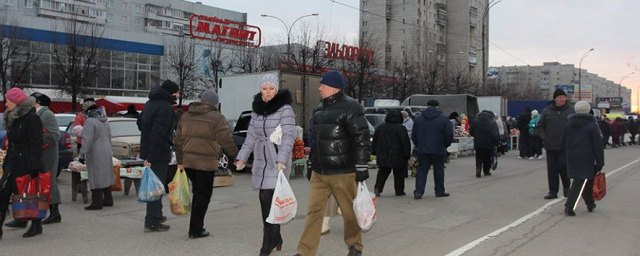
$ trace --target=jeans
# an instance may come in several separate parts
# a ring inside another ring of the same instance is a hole
[[[192,183],[192,189],[193,193],[191,213],[189,229],[189,234],[194,235],[199,235],[202,233],[204,225],[204,219],[211,199],[215,172],[213,171],[204,171],[193,169],[185,168],[187,173],[191,174],[189,177]]]
[[[353,208],[353,201],[356,195],[356,190],[355,173],[327,175],[323,175],[313,172],[311,175],[311,180],[309,202],[309,208],[306,216],[305,227],[301,237],[297,248],[297,252],[305,256],[311,256],[316,255],[320,239],[323,219],[325,214],[325,208],[329,195],[333,194],[340,206],[342,212],[344,223],[344,240],[347,246],[353,246],[362,252],[363,248],[361,235],[362,231],[357,222]]]
[[[445,193],[444,182],[444,156],[437,155],[433,154],[423,154],[418,156],[418,160],[419,164],[417,170],[416,184],[414,192],[414,195],[418,195],[422,196],[424,193],[427,180],[427,176],[430,168],[432,165],[434,169],[435,193],[437,195]]]
[[[159,224],[162,217],[162,196],[160,199],[152,202],[148,202],[147,204],[145,220],[145,227],[149,227],[154,226]],[[156,176],[162,181],[166,180],[167,171],[169,162],[168,161],[163,163],[152,163],[151,168]]]

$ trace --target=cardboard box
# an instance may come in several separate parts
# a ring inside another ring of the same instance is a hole
[[[234,177],[233,175],[230,175],[226,176],[215,176],[214,178],[214,182],[213,187],[220,187],[233,186],[234,184]]]

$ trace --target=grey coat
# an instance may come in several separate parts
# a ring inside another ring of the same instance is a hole
[[[58,167],[59,152],[58,147],[58,141],[61,135],[60,134],[59,126],[56,119],[54,114],[50,111],[48,107],[43,106],[38,111],[37,109],[36,113],[41,119],[43,124],[43,128],[47,130],[47,133],[43,133],[43,139],[44,143],[49,145],[43,149],[43,161],[47,172],[51,172],[53,169],[57,169]]]
[[[111,147],[111,137],[110,128],[106,117],[102,116],[98,117],[92,117],[88,116],[82,132],[82,138],[83,142],[82,147],[79,153],[80,156],[85,155],[87,169],[89,176],[89,183],[90,189],[103,189],[109,187],[114,184],[114,179],[113,164],[112,160],[113,154]]]
[[[43,128],[47,130],[47,133],[43,133],[43,142],[47,147],[43,149],[43,162],[46,171],[51,173],[51,203],[56,204],[60,203],[60,196],[56,181],[56,176],[58,169],[59,154],[58,141],[61,135],[57,121],[54,114],[45,105],[35,112],[41,119],[43,124]]]
[[[275,189],[278,171],[276,162],[284,162],[287,168],[283,171],[287,178],[291,174],[292,152],[295,136],[295,115],[292,108],[289,104],[291,101],[291,96],[289,92],[282,89],[274,99],[267,103],[262,102],[262,98],[256,97],[254,100],[254,107],[246,139],[236,159],[245,162],[246,162],[252,152],[254,157],[252,169],[252,186],[256,189]],[[269,139],[270,136],[279,124],[282,129],[282,140],[281,145],[276,147]],[[262,103],[256,103],[257,100]],[[288,94],[288,101],[286,98]]]

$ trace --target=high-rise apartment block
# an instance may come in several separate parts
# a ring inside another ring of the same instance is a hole
[[[488,0],[360,0],[360,36],[364,38],[368,37],[377,42],[381,46],[376,52],[379,68],[391,70],[395,63],[406,61],[414,61],[418,58],[430,58],[435,60],[439,63],[460,72],[469,72],[482,78],[482,67],[489,61],[482,59],[488,52],[487,42],[483,46],[483,19],[485,21],[484,34],[488,36],[488,18],[484,19],[488,4]],[[488,37],[484,36],[484,41],[488,42]]]

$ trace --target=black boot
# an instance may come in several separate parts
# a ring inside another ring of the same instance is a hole
[[[273,247],[271,247],[273,234],[272,227],[273,226],[266,226],[264,227],[263,228],[263,241],[262,246],[260,250],[260,256],[266,256],[270,255],[270,254],[273,249]]]
[[[272,231],[273,232],[272,239],[271,250],[276,249],[274,250],[281,251],[283,240],[280,231],[280,225],[274,225]]]
[[[59,204],[52,204],[50,207],[50,215],[42,221],[43,226],[44,225],[54,223],[60,223],[61,221],[61,216],[59,212],[59,207],[58,209]]]
[[[480,168],[476,168],[476,177],[479,178],[481,177],[481,169]]]
[[[102,210],[103,206],[103,193],[104,193],[102,189],[93,189],[92,191],[91,189],[92,195],[92,204],[87,207],[85,207],[85,210]]]
[[[112,207],[114,204],[113,198],[112,194],[111,189],[112,188],[108,187],[104,189],[103,190],[104,197],[103,206],[108,207]]]
[[[27,224],[27,221],[23,221],[15,220],[15,219],[5,224],[6,227],[19,228],[26,228]]]
[[[30,227],[27,231],[27,232],[23,234],[23,237],[26,238],[32,237],[37,235],[42,234],[43,229],[42,228],[41,220],[33,220]]]

